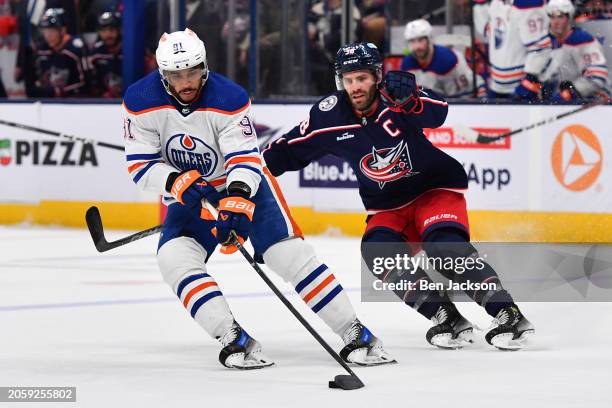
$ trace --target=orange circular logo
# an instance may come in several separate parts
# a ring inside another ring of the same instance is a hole
[[[580,125],[571,125],[562,130],[557,136],[552,147],[551,161],[553,172],[557,180],[566,188],[573,191],[581,191],[586,189],[593,185],[601,172],[603,160],[603,152],[599,141],[594,133],[589,129]]]

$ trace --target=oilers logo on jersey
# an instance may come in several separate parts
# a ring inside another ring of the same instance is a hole
[[[364,156],[360,161],[360,168],[364,175],[374,181],[378,183],[381,190],[387,182],[391,182],[399,179],[403,177],[410,177],[419,173],[413,172],[413,168],[407,145],[402,140],[397,146],[390,148],[377,149],[372,146],[372,152]]]
[[[197,169],[204,177],[210,176],[216,168],[218,161],[218,157],[216,151],[199,138],[191,135],[181,133],[171,136],[166,143],[166,156],[172,165],[176,168],[184,171],[193,169]]]

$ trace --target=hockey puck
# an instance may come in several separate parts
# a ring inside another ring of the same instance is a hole
[[[339,375],[335,376],[334,380],[329,381],[328,384],[329,388],[335,389],[352,390],[358,389],[364,387],[363,383],[357,376],[353,374],[354,375]]]

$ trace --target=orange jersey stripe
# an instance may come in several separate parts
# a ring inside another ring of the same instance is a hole
[[[303,234],[301,230],[296,222],[292,216],[287,203],[284,197],[276,179],[270,172],[267,167],[263,167],[263,172],[267,177],[280,201],[282,207],[290,221],[295,235],[303,239]]]
[[[593,74],[599,74],[603,76],[607,76],[608,75],[608,71],[601,69],[594,69],[590,68],[586,70],[587,75],[592,73]]]
[[[240,156],[236,156],[227,161],[223,166],[227,169],[229,166],[241,163],[255,163],[261,165],[261,159],[258,157],[254,157],[246,156],[248,157]]]
[[[492,76],[500,78],[505,78],[520,77],[524,76],[524,71],[516,72],[518,73],[506,74],[500,74],[494,71],[491,71]]]
[[[130,173],[135,170],[149,163],[150,162],[137,162],[139,163],[135,163],[128,167],[128,172]]]
[[[314,297],[319,293],[331,282],[335,279],[333,274],[330,274],[329,276],[318,285],[303,298],[304,302],[306,303]]]
[[[208,281],[210,282],[205,282],[195,287],[191,290],[187,294],[183,303],[185,308],[188,304],[192,297],[197,293],[209,287],[213,286],[217,286],[217,283],[213,281]]]
[[[223,178],[220,178],[213,180],[209,182],[211,185],[215,187],[225,184],[227,179],[226,177],[221,177]]]
[[[251,102],[249,101],[247,104],[240,108],[236,110],[232,111],[228,111],[215,108],[200,108],[196,110],[198,111],[207,111],[224,114],[228,115],[232,115],[237,114],[245,110],[250,106]]]

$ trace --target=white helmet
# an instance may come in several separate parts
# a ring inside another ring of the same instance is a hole
[[[208,69],[206,57],[206,52],[204,44],[192,30],[187,28],[183,31],[177,31],[169,34],[165,32],[161,37],[156,52],[156,59],[165,88],[170,93],[168,86],[168,82],[163,71],[176,71],[194,67],[203,64],[202,86],[208,77]]]
[[[417,20],[413,20],[406,24],[406,27],[404,32],[404,36],[407,41],[423,37],[427,37],[431,38],[432,28],[430,24],[427,20],[423,19],[419,19]]]
[[[558,12],[565,14],[568,14],[570,19],[573,19],[575,12],[575,8],[570,0],[550,0],[546,7],[546,11],[548,15],[552,15],[553,13]]]

